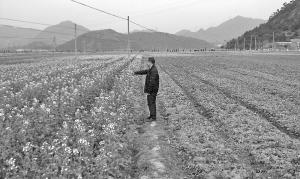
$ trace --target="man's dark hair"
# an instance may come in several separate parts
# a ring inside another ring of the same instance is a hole
[[[155,60],[154,57],[149,57],[148,60],[150,62],[153,64],[155,64]]]

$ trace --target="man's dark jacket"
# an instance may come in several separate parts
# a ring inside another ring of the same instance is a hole
[[[135,72],[136,75],[146,75],[145,85],[144,90],[144,92],[150,94],[154,94],[158,93],[159,85],[159,76],[158,71],[155,65],[153,65],[150,69],[146,70],[142,70],[142,71]]]

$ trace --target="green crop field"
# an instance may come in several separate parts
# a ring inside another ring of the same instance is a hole
[[[122,54],[92,55],[81,55],[77,58],[66,56],[38,56],[0,57],[0,68],[0,178],[145,178],[152,170],[153,177],[182,178],[300,178],[300,56],[296,54],[263,54],[212,52],[196,54],[143,54],[127,56]],[[157,123],[148,125],[142,121],[147,115],[143,89],[144,77],[133,76],[133,72],[145,68],[143,56],[155,56],[160,77],[160,87],[157,102],[159,115]]]

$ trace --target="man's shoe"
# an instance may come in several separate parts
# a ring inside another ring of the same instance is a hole
[[[156,121],[156,118],[150,117],[151,118],[147,118],[146,121],[147,122],[151,122]]]
[[[151,118],[147,118],[146,121],[147,122],[152,122],[157,120],[155,118],[154,120],[151,116]]]
[[[152,122],[153,121],[152,118],[149,118],[148,120],[148,118],[144,121],[148,122]]]
[[[150,116],[145,119],[149,119],[148,120],[152,118],[151,116]]]

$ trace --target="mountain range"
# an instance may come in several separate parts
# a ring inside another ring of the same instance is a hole
[[[39,48],[46,49],[53,48],[54,43],[58,45],[62,44],[74,38],[75,30],[75,24],[70,21],[64,21],[59,24],[47,27],[43,30],[28,28],[24,28],[5,25],[0,25],[0,49],[3,48],[13,47],[18,48],[28,48],[32,49]],[[90,30],[77,24],[77,34],[80,35],[85,33]]]
[[[265,21],[260,19],[254,19],[238,16],[227,21],[216,27],[212,27],[205,30],[202,29],[197,32],[193,32],[186,30],[181,31],[175,34],[170,34],[157,32],[139,31],[135,30],[131,32],[130,36],[131,44],[131,48],[135,50],[142,49],[154,49],[197,48],[211,48],[218,44],[236,37]],[[0,48],[6,48],[9,46],[15,46],[15,48],[36,49],[46,49],[51,50],[56,46],[58,50],[74,50],[74,23],[70,21],[64,21],[59,24],[47,27],[43,30],[23,28],[8,26],[0,26],[0,33],[4,35],[0,37]],[[121,49],[127,49],[127,34],[122,34],[110,29],[92,31],[80,25],[77,25],[77,36],[78,34],[77,45],[79,50],[96,51],[103,51]]]
[[[215,44],[222,44],[225,42],[223,41],[228,41],[243,34],[245,32],[261,24],[267,22],[264,20],[260,19],[256,19],[239,16],[236,17],[231,19],[215,27],[212,27],[205,30],[201,28],[198,32],[194,32],[187,30],[182,30],[176,33],[176,35],[186,36],[187,37],[191,37],[208,41],[209,42]]]
[[[195,49],[206,48],[212,48],[213,45],[203,40],[193,38],[177,36],[172,34],[157,32],[134,32],[130,34],[130,46],[132,50],[151,50],[155,49],[157,50],[174,49],[181,48],[190,49],[197,48]],[[128,38],[127,34],[119,33],[111,29],[91,31],[82,35],[77,38],[77,46],[79,51],[100,51],[123,50],[127,50]],[[68,42],[59,46],[58,45],[58,50],[67,51],[74,51],[74,39]]]
[[[70,21],[64,21],[56,25],[50,26],[45,29],[38,34],[36,36],[32,41],[32,42],[27,45],[27,48],[34,48],[41,47],[43,44],[46,48],[49,45],[53,47],[54,43],[57,45],[59,45],[71,40],[75,37],[75,23],[74,23]],[[90,30],[80,25],[76,25],[76,29],[77,33],[78,36],[85,33],[89,31]]]

